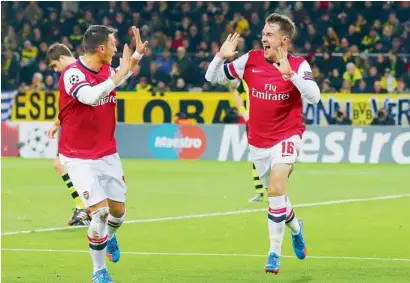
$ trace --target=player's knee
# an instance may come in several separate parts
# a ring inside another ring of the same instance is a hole
[[[106,222],[108,218],[109,212],[109,208],[107,207],[101,207],[92,214],[92,219],[96,219],[97,221]]]
[[[285,189],[284,185],[280,182],[272,182],[269,184],[268,191],[268,195],[271,196],[279,196],[284,195],[285,191]]]
[[[287,175],[282,172],[272,172],[272,173],[269,180],[268,193],[269,196],[277,196],[284,195],[286,191]]]

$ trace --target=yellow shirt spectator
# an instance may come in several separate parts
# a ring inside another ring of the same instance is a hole
[[[153,95],[153,90],[152,85],[150,85],[145,77],[141,77],[140,81],[141,82],[136,85],[136,91],[138,95]]]
[[[359,69],[357,68],[355,64],[350,62],[346,66],[346,71],[343,75],[343,79],[349,81],[350,85],[353,86],[354,86],[356,82],[361,80],[363,78],[361,73]]]
[[[390,69],[386,69],[385,75],[382,77],[380,83],[381,83],[381,87],[391,93],[396,89],[398,84],[396,78],[391,74]]]
[[[234,14],[234,18],[232,22],[230,22],[234,25],[235,31],[236,32],[240,34],[242,34],[249,30],[249,24],[248,20],[239,13],[238,12]]]
[[[32,45],[30,41],[25,41],[24,45],[24,49],[23,49],[21,54],[22,60],[20,61],[25,62],[32,60],[32,59],[36,59],[38,55],[38,51],[37,47],[33,46]]]

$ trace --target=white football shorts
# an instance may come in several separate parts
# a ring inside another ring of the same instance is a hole
[[[63,155],[59,154],[60,161],[67,171],[76,190],[87,206],[92,206],[106,199],[107,199],[119,202],[125,202],[127,189],[124,178],[123,171],[119,155],[117,153],[93,160],[89,159],[70,158]]]
[[[254,163],[260,179],[266,189],[268,186],[268,182],[272,167],[276,164],[280,163],[289,164],[294,164],[296,161],[302,146],[302,141],[299,135],[295,135],[280,142],[274,146],[270,148],[260,148],[250,145],[250,157],[253,163]]]

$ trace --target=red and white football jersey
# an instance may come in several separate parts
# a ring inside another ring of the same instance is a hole
[[[290,79],[285,78],[272,64],[265,59],[263,50],[253,50],[230,63],[224,65],[224,73],[228,79],[232,79],[237,78],[244,79],[248,86],[249,96],[249,103],[248,140],[249,144],[259,148],[267,148],[272,147],[281,141],[291,137],[296,134],[302,137],[302,135],[306,128],[303,121],[302,108],[302,98],[300,92]],[[288,55],[288,59],[292,70],[305,80],[313,80],[312,72],[309,65],[303,57]]]
[[[59,119],[61,124],[61,135],[59,141],[58,151],[66,157],[86,159],[98,159],[117,152],[116,141],[114,135],[116,124],[115,112],[116,106],[116,94],[115,90],[94,105],[86,105],[76,99],[79,89],[87,85],[93,86],[105,81],[112,76],[115,70],[107,64],[103,65],[99,72],[94,71],[85,66],[80,57],[78,60],[65,68],[62,73],[59,81],[60,99],[59,103],[60,107]]]

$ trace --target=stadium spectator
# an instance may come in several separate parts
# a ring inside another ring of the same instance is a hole
[[[356,82],[362,79],[362,75],[360,71],[356,66],[354,63],[350,62],[346,65],[346,71],[343,75],[343,79],[348,81],[351,86],[355,86]]]
[[[19,42],[23,42],[30,39],[31,33],[32,32],[30,24],[26,22],[25,24],[24,22],[23,29],[19,32],[18,36],[18,40]]]
[[[7,33],[3,38],[3,42],[2,42],[4,47],[6,48],[10,48],[11,42],[17,40],[17,37],[15,29],[11,24],[7,29]]]
[[[234,5],[227,2],[109,2],[57,2],[51,5],[46,2],[10,2],[2,1],[3,27],[2,47],[21,54],[15,58],[20,64],[21,82],[29,84],[34,73],[39,71],[39,62],[44,60],[45,51],[49,45],[55,42],[63,42],[74,51],[76,57],[82,54],[81,38],[86,28],[100,19],[101,23],[118,28],[118,51],[125,42],[130,42],[133,50],[132,32],[128,30],[130,25],[139,26],[143,39],[149,41],[152,51],[144,56],[141,62],[141,74],[151,80],[150,70],[151,62],[157,62],[160,70],[170,76],[173,62],[179,61],[178,47],[185,47],[185,55],[179,65],[181,76],[185,81],[188,89],[201,87],[205,90],[226,90],[226,86],[210,86],[200,76],[204,70],[201,63],[208,60],[219,48],[219,42],[225,39],[227,32],[239,31],[243,38],[238,49],[240,54],[254,48],[260,48],[260,31],[264,24],[263,18],[274,11],[291,16],[299,29],[292,47],[292,53],[299,53],[317,68],[316,73],[320,81],[330,80],[330,87],[338,90],[342,87],[343,79],[332,70],[337,69],[344,76],[345,65],[352,62],[361,74],[368,87],[373,88],[375,81],[381,80],[386,68],[391,69],[391,74],[397,81],[400,77],[408,87],[410,83],[408,72],[410,37],[409,12],[410,6],[408,2],[331,2],[327,1],[307,2],[239,2]],[[355,78],[350,74],[350,82],[353,92],[360,91],[357,84],[361,79]],[[124,88],[134,90],[139,78],[129,80]],[[168,80],[165,87],[176,87],[176,80]],[[119,51],[112,64],[118,64]],[[30,50],[24,47],[26,41],[30,42]],[[372,67],[378,68],[376,73]]]
[[[234,15],[232,22],[235,32],[242,34],[248,31],[249,29],[249,23],[247,19],[240,13],[239,12],[235,12]]]
[[[410,86],[410,68],[409,66],[407,72],[403,74],[400,78],[400,79],[404,81],[404,83],[408,86]]]
[[[322,84],[321,93],[335,93],[337,92],[335,88],[331,87],[331,81],[329,79],[325,79]]]
[[[299,1],[295,3],[293,14],[294,15],[294,19],[304,19],[309,16],[308,12],[307,11],[303,6],[303,3],[300,1]]]
[[[386,90],[388,91],[386,92],[392,93],[397,87],[397,81],[396,79],[389,68],[386,68],[384,75],[381,79],[381,87]]]
[[[159,69],[167,74],[169,74],[171,73],[171,69],[174,62],[174,61],[171,57],[171,53],[169,49],[164,49],[161,56],[160,55],[156,61],[156,62],[159,66]]]
[[[393,126],[395,125],[395,121],[389,114],[386,108],[381,108],[377,113],[377,114],[374,118],[371,123],[371,125],[388,126]]]
[[[381,77],[378,73],[377,67],[373,66],[370,68],[369,74],[365,79],[368,86],[373,86],[375,81],[379,81],[381,78]]]
[[[148,81],[146,77],[141,77],[139,83],[137,84],[135,89],[137,94],[140,95],[153,95],[153,90],[152,85],[148,83]]]
[[[182,46],[177,48],[177,62],[179,66],[180,70],[180,74],[185,80],[188,84],[192,84],[197,81],[194,78],[198,76],[195,73],[194,67],[191,60],[188,57],[186,53],[186,49]]]
[[[75,46],[77,46],[81,44],[82,40],[82,33],[81,29],[79,25],[75,25],[73,28],[73,32],[72,33],[69,37],[70,42]]]
[[[397,56],[393,51],[389,53],[389,58],[388,56],[389,62],[389,67],[391,70],[393,76],[396,76],[396,74],[402,74],[406,72],[406,65],[405,61],[401,58],[397,57]]]
[[[155,61],[154,63],[153,60],[150,65],[150,72],[149,76],[151,84],[155,87],[156,86],[161,82],[167,84],[169,84],[168,83],[170,79],[169,75],[164,72],[158,68],[158,66]]]
[[[37,47],[31,45],[33,44],[28,40],[27,39],[24,43],[24,48],[22,49],[21,56],[21,60],[20,64],[22,73],[22,80],[26,83],[30,81],[32,73],[32,70],[36,70],[35,68],[37,56],[38,56],[38,51]]]
[[[349,43],[352,44],[358,45],[360,43],[361,39],[360,33],[357,32],[357,29],[355,25],[351,24],[348,29],[348,33],[346,37],[347,38]]]
[[[37,72],[33,75],[32,80],[32,81],[30,85],[25,85],[20,88],[20,91],[37,91],[44,90],[45,88],[43,81],[43,75],[39,72]]]
[[[167,92],[170,91],[170,90],[165,83],[161,81],[157,85],[154,89],[154,95],[164,96],[166,91]]]
[[[281,1],[277,4],[279,4],[277,8],[275,9],[275,13],[281,14],[287,16],[288,16],[288,15],[290,11],[289,7],[287,5],[286,1]]]
[[[4,57],[2,59],[2,70],[1,75],[2,73],[1,79],[2,89],[5,90],[13,90],[18,88],[19,87],[20,79],[20,69],[19,58],[17,54],[10,49],[6,49],[4,53]]]
[[[345,94],[350,94],[352,92],[351,85],[350,81],[345,79],[344,81],[343,79],[343,84],[341,90],[340,88],[339,92]]]
[[[406,83],[402,80],[399,79],[397,82],[397,87],[394,91],[394,93],[401,94],[405,93],[408,94],[410,93],[410,89],[406,86]]]
[[[54,79],[52,75],[48,75],[46,78],[44,86],[45,91],[46,90],[55,90],[57,86],[56,85],[54,82]]]
[[[28,5],[24,11],[24,16],[26,20],[31,21],[37,20],[41,19],[43,15],[43,11],[38,5],[36,1],[30,1],[29,5]]]
[[[342,87],[343,83],[343,79],[340,75],[339,71],[336,67],[335,69],[333,69],[330,79],[332,85],[338,92]]]
[[[325,75],[322,73],[320,71],[319,67],[315,64],[314,66],[313,64],[312,71],[313,75],[316,82],[320,85],[323,81],[325,79]]]
[[[371,93],[371,89],[368,86],[365,80],[361,79],[356,86],[352,88],[352,93]]]
[[[44,78],[45,78],[49,75],[53,75],[53,73],[51,69],[50,68],[49,69],[47,65],[44,61],[40,61],[38,68],[40,74],[41,73],[43,77]]]
[[[352,121],[346,116],[344,111],[340,110],[339,109],[336,113],[335,117],[332,120],[330,124],[333,125],[352,125]]]
[[[363,51],[368,52],[373,52],[375,49],[377,43],[379,42],[380,38],[377,33],[377,31],[375,28],[371,28],[369,32],[363,38],[361,42],[361,46]]]
[[[171,91],[180,92],[184,92],[188,90],[187,85],[186,87],[185,80],[181,77],[179,78],[178,78],[175,84],[171,85]]]
[[[383,94],[387,93],[387,90],[382,88],[381,82],[379,81],[374,81],[374,84],[372,92],[378,94]]]

